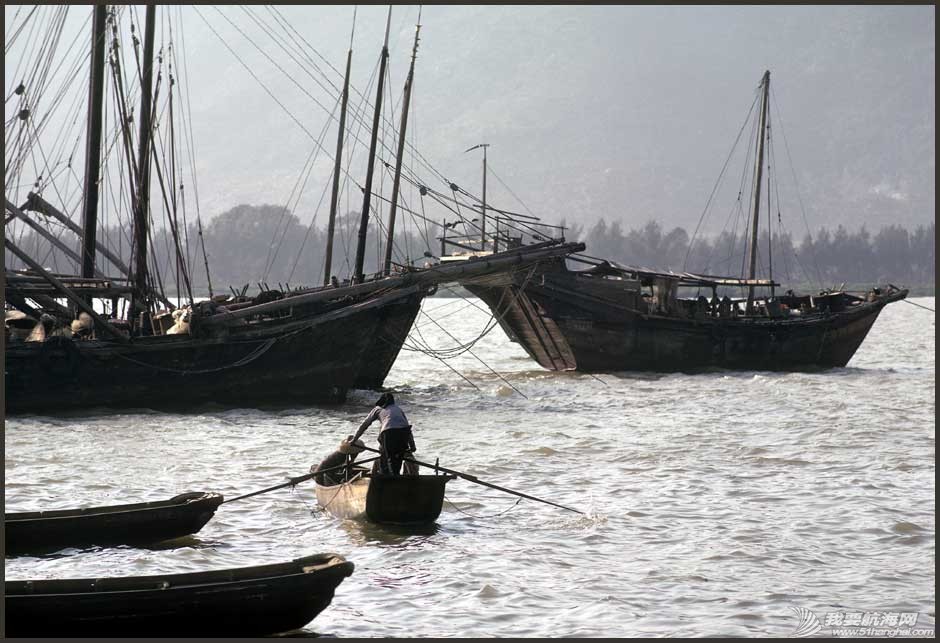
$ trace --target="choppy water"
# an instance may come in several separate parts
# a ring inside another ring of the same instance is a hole
[[[400,533],[315,513],[311,483],[225,505],[199,534],[174,548],[117,548],[6,559],[8,579],[145,574],[225,568],[281,561],[315,552],[338,552],[357,564],[355,573],[340,586],[333,602],[305,631],[330,636],[788,636],[799,623],[793,608],[811,609],[822,622],[830,612],[918,612],[917,627],[934,627],[935,605],[935,317],[929,312],[899,302],[887,307],[848,368],[816,373],[719,372],[699,375],[618,374],[594,377],[543,371],[496,327],[471,350],[527,397],[517,393],[468,352],[449,362],[479,390],[432,356],[404,351],[388,380],[415,426],[419,457],[588,512],[589,518],[509,496],[460,480],[451,483],[437,529],[425,534]],[[225,409],[206,407],[191,414],[104,411],[55,417],[21,417],[6,421],[6,509],[11,512],[165,499],[183,491],[214,490],[232,497],[305,473],[352,431],[377,394],[356,391],[341,408]],[[461,300],[432,299],[424,308],[460,341],[470,340],[485,328],[489,315]],[[415,335],[438,349],[457,342],[422,315]],[[933,297],[915,300],[935,308]]]

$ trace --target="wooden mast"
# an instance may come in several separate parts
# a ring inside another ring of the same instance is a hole
[[[757,249],[759,214],[763,162],[769,89],[770,75],[769,69],[764,75],[761,82],[762,90],[762,98],[759,125],[759,130],[757,154],[755,162],[755,176],[752,213],[751,236],[748,248],[749,264],[748,279],[752,280],[756,278]],[[755,285],[749,285],[746,307],[746,314],[752,313]]]
[[[107,5],[94,5],[91,51],[91,66],[89,82],[88,109],[87,121],[88,125],[85,160],[83,209],[82,218],[83,226],[80,268],[82,277],[91,279],[95,274],[95,259],[102,130],[102,115],[104,80],[105,47],[107,24]]]
[[[485,249],[485,236],[486,214],[486,190],[487,168],[487,148],[489,147],[489,143],[482,143],[467,149],[465,152],[466,153],[479,148],[483,148],[483,174],[481,218],[481,251]]]
[[[347,58],[347,62],[343,89],[341,101],[341,105],[333,179],[331,202],[327,236],[323,285],[329,285],[331,277],[333,244],[335,231],[335,221],[338,204],[342,155],[343,148],[351,69],[352,45],[352,33]]]
[[[487,149],[490,144],[483,144],[483,171],[482,194],[481,223],[481,251],[485,251],[486,202],[487,167]]]
[[[389,275],[391,271],[391,261],[397,203],[400,185],[401,168],[403,159],[407,125],[416,56],[419,38],[420,26],[420,15],[416,28],[412,56],[409,71],[405,83],[395,170],[390,208],[386,247],[384,263],[384,274]]]
[[[134,235],[135,241],[135,254],[134,289],[129,317],[133,329],[139,308],[143,310],[150,310],[147,295],[147,247],[149,220],[149,190],[152,94],[153,84],[153,58],[155,23],[155,5],[149,4],[146,9],[139,130],[138,169],[139,174],[138,191],[135,207]]]
[[[384,43],[380,60],[379,73],[377,85],[377,94],[372,128],[366,180],[364,191],[364,201],[359,230],[354,277],[355,282],[361,283],[363,279],[363,269],[367,231],[370,209],[371,194],[374,171],[374,162],[376,151],[378,130],[380,125],[381,109],[384,87],[384,80],[388,54],[388,44],[392,7],[390,4],[388,14]]]

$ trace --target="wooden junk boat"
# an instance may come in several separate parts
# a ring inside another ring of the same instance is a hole
[[[837,289],[813,295],[777,294],[774,278],[758,279],[756,273],[760,193],[770,76],[764,73],[750,235],[747,253],[749,268],[747,278],[726,277],[632,267],[593,258],[570,257],[593,265],[588,270],[570,270],[563,258],[544,261],[530,271],[484,277],[460,282],[489,306],[507,334],[545,369],[595,372],[626,371],[680,371],[716,367],[733,369],[792,370],[845,366],[853,356],[885,305],[906,298],[908,291],[889,285],[854,294]],[[746,296],[719,299],[719,288],[745,290]],[[680,299],[678,289],[694,289],[700,296]],[[755,288],[770,288],[770,297],[755,298]]]
[[[527,285],[512,277],[492,279],[489,284],[468,283],[464,286],[495,310],[506,333],[545,369],[596,372],[635,370],[648,371],[685,371],[712,367],[761,370],[792,370],[846,366],[885,305],[904,298],[908,291],[889,286],[859,295],[841,291],[799,296],[788,295],[757,302],[751,315],[705,309],[699,300],[677,298],[677,288],[714,289],[726,285],[747,285],[755,282],[730,278],[651,271],[607,262],[589,270],[571,271],[560,261],[541,267]]]
[[[3,516],[6,555],[49,552],[69,547],[80,547],[92,545],[149,544],[197,533],[212,517],[224,498],[219,493],[193,492],[178,495],[168,500],[131,504],[76,509],[7,513]]]
[[[7,636],[92,637],[119,636],[262,636],[292,631],[304,627],[330,604],[337,586],[354,571],[354,565],[336,554],[318,554],[283,563],[205,572],[126,577],[49,580],[6,580],[5,585],[5,623]]]
[[[331,275],[331,258],[349,77],[347,66],[339,131],[323,285],[310,288],[262,289],[256,297],[246,297],[244,290],[198,302],[193,299],[187,254],[177,229],[176,167],[159,163],[151,115],[168,112],[173,133],[173,110],[158,110],[153,89],[154,58],[155,5],[147,5],[142,49],[138,151],[135,159],[126,92],[121,82],[117,15],[120,8],[94,7],[88,104],[87,142],[81,226],[42,197],[40,180],[21,205],[6,197],[6,225],[23,224],[50,245],[55,257],[80,265],[80,274],[55,273],[19,245],[10,228],[4,240],[7,258],[16,258],[26,268],[7,271],[5,303],[36,322],[32,338],[19,338],[9,326],[5,358],[5,400],[7,413],[40,412],[100,406],[166,408],[205,402],[243,404],[294,401],[309,403],[342,401],[351,387],[380,387],[406,339],[423,299],[440,284],[460,278],[508,270],[576,250],[574,244],[523,248],[462,266],[400,267],[392,271],[391,252],[407,106],[403,114],[384,270],[368,276],[363,270],[384,72],[380,72],[354,274],[342,283]],[[130,266],[97,239],[102,147],[102,121],[109,21],[115,35],[109,59],[116,101],[122,112],[109,154],[124,156],[133,220]],[[151,269],[150,186],[151,169],[157,171],[172,241],[178,292],[187,293],[190,304],[177,308],[165,296],[160,272]],[[32,91],[27,82],[17,87],[16,117],[8,120],[7,166],[22,173],[33,136]],[[77,253],[59,238],[63,230],[82,239]],[[92,302],[111,301],[111,316],[96,313]],[[13,172],[6,186],[32,183]],[[380,62],[383,70],[388,54],[388,33]],[[169,100],[181,89],[171,78]],[[121,300],[126,302],[126,319],[118,319]],[[42,50],[52,63],[52,48]]]
[[[315,484],[315,492],[319,505],[331,514],[341,519],[366,520],[379,524],[400,525],[420,525],[433,523],[441,514],[446,484],[456,477],[452,475],[403,475],[397,476],[377,475],[363,467],[353,467],[347,481],[332,485]]]

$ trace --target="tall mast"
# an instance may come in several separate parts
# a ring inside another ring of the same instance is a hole
[[[756,273],[758,229],[764,147],[766,135],[766,122],[769,90],[770,74],[768,69],[762,79],[762,97],[759,126],[758,146],[756,160],[752,215],[751,236],[748,248],[749,264],[748,279],[755,279]],[[746,313],[752,312],[754,294],[754,284],[748,286],[748,296],[746,306]]]
[[[333,244],[335,229],[335,221],[338,203],[341,164],[349,90],[349,85],[351,69],[352,45],[352,32],[348,53],[344,84],[341,101],[341,109],[339,123],[333,179],[331,202],[327,236],[325,265],[324,270],[324,285],[329,285],[331,277]]]
[[[133,302],[130,310],[131,324],[136,323],[133,319],[137,313],[137,306],[148,310],[149,304],[140,302],[147,299],[147,249],[149,214],[149,190],[152,94],[153,86],[153,58],[155,23],[155,5],[147,5],[146,10],[139,129],[138,169],[139,173],[138,192],[135,208],[134,234],[136,255],[135,262]]]
[[[374,171],[374,163],[381,112],[381,106],[384,88],[384,80],[388,54],[388,44],[392,7],[390,4],[384,42],[380,60],[376,102],[372,128],[366,180],[364,191],[364,201],[359,230],[354,278],[356,282],[363,282],[363,269],[367,231],[370,209],[371,194]]]
[[[485,237],[486,215],[486,194],[487,172],[487,149],[490,144],[483,144],[483,172],[482,193],[481,226],[481,250],[485,250]]]
[[[105,49],[107,22],[107,5],[94,5],[91,51],[91,68],[89,82],[88,109],[88,135],[86,143],[83,210],[82,217],[83,227],[81,261],[81,277],[90,278],[95,275],[96,236],[101,150]]]
[[[420,28],[420,11],[416,28],[412,56],[409,71],[405,82],[395,170],[390,209],[386,248],[384,264],[384,274],[389,276],[391,268],[391,260],[397,203],[400,185],[401,168],[403,159],[407,125],[416,54],[418,45]]]
[[[487,149],[490,145],[487,143],[482,143],[467,149],[465,153],[479,148],[483,148],[483,187],[481,217],[481,250],[485,250],[485,235],[486,213],[486,190],[487,168]]]

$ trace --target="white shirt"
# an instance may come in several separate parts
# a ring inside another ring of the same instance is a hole
[[[396,404],[391,404],[383,408],[378,406],[374,407],[366,417],[360,426],[356,434],[356,439],[363,434],[368,427],[377,419],[380,420],[381,425],[380,434],[389,429],[408,428],[410,425],[402,409]]]

